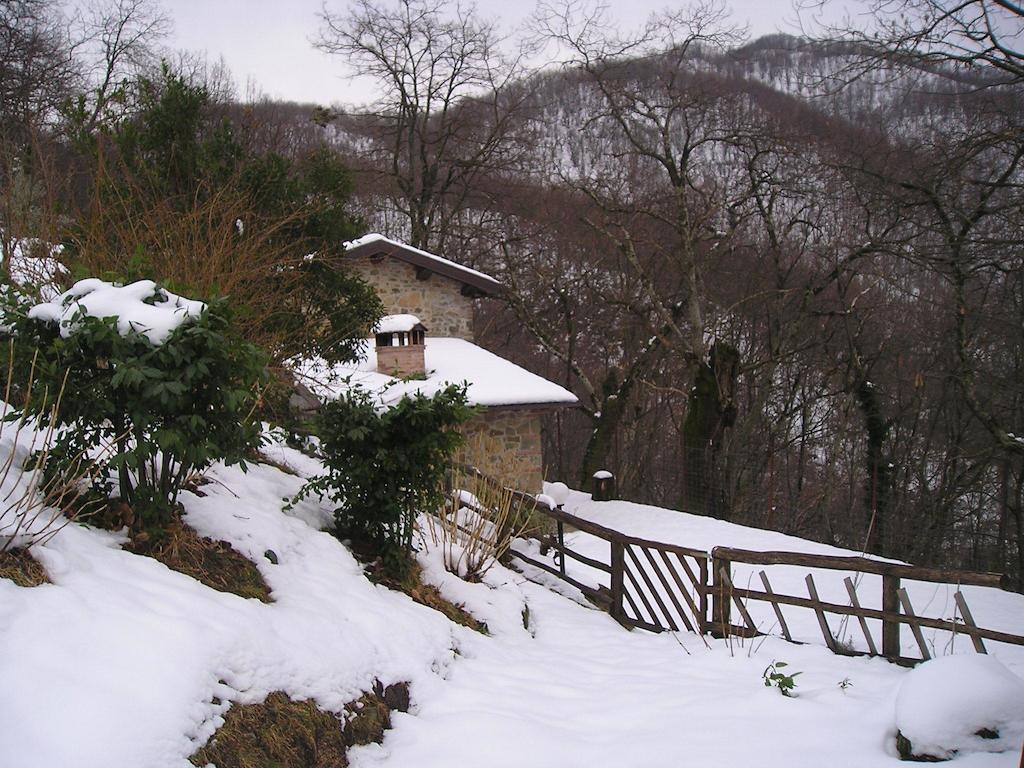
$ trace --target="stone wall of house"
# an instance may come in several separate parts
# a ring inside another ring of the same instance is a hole
[[[462,283],[433,273],[427,280],[418,280],[415,267],[396,258],[381,256],[355,258],[350,257],[344,261],[346,266],[365,280],[376,290],[388,314],[410,313],[417,316],[426,327],[428,336],[460,338],[473,341],[473,300],[461,294]]]
[[[466,460],[486,474],[502,481],[507,485],[529,493],[541,493],[543,481],[543,466],[541,436],[541,415],[540,411],[488,409],[479,414],[462,427],[466,439]]]

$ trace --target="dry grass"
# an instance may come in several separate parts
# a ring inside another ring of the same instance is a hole
[[[225,721],[208,743],[190,757],[191,762],[198,767],[213,763],[219,768],[342,768],[348,765],[347,750],[351,746],[382,742],[386,730],[390,729],[392,705],[390,696],[396,697],[394,708],[404,711],[407,707],[407,685],[398,684],[385,688],[378,683],[373,691],[346,705],[344,719],[322,710],[311,700],[294,701],[282,692],[271,693],[262,704],[234,705],[228,710]]]
[[[41,564],[33,558],[27,549],[18,548],[0,551],[0,578],[10,579],[17,585],[23,587],[32,587],[41,585],[49,581],[45,570]]]
[[[529,527],[536,505],[524,506],[506,483],[475,471],[463,470],[458,462],[451,471],[450,490],[443,508],[436,514],[426,514],[426,528],[434,548],[440,548],[446,570],[470,582],[479,582],[490,568],[507,553],[512,539],[522,534]]]
[[[200,536],[179,519],[175,519],[161,536],[151,537],[144,533],[135,534],[125,549],[135,553],[152,557],[173,570],[183,573],[218,591],[229,592],[245,598],[256,598],[266,603],[271,602],[270,591],[258,569],[250,560],[234,550],[227,542],[214,540]]]
[[[278,363],[295,352],[296,335],[312,334],[314,327],[298,324],[297,318],[312,311],[307,290],[306,255],[317,247],[297,248],[296,232],[321,203],[311,200],[298,212],[261,215],[254,210],[253,197],[237,175],[211,189],[187,199],[153,192],[143,180],[127,178],[112,156],[112,165],[101,166],[96,182],[106,193],[93,192],[91,206],[77,215],[83,226],[72,235],[76,269],[86,274],[118,280],[152,279],[171,290],[198,299],[229,296],[238,332],[247,340],[271,354]]]
[[[391,728],[391,710],[380,694],[374,692],[365,694],[355,701],[346,706],[346,718],[342,735],[346,746],[366,745],[372,743],[379,743],[383,740],[384,732]]]
[[[46,543],[88,506],[82,498],[89,479],[113,449],[113,442],[103,446],[97,456],[89,457],[84,450],[68,457],[59,470],[49,475],[47,471],[59,421],[59,413],[64,393],[64,383],[55,394],[45,387],[41,395],[35,391],[38,350],[33,354],[26,382],[15,382],[15,346],[13,338],[7,345],[7,372],[2,394],[5,404],[21,400],[20,407],[0,422],[0,435],[11,441],[12,447],[0,461],[0,486],[10,489],[0,503],[0,552]],[[29,416],[34,411],[39,411],[36,418]],[[39,404],[32,402],[37,396]]]
[[[371,569],[367,576],[373,581],[406,594],[416,602],[440,612],[454,622],[472,629],[483,634],[489,634],[486,624],[477,620],[460,605],[454,603],[444,597],[437,588],[422,581],[422,569],[414,560],[409,566],[407,575],[400,581],[384,575],[381,569]]]
[[[348,765],[342,722],[336,715],[320,710],[313,701],[293,701],[283,692],[273,692],[261,704],[234,705],[227,712],[224,723],[207,744],[190,757],[193,765],[204,766],[211,763],[220,768],[343,768]]]

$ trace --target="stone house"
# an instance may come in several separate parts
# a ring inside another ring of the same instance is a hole
[[[472,343],[474,302],[499,293],[502,284],[486,274],[374,233],[346,245],[345,266],[374,286],[389,314],[378,326],[375,339],[366,339],[363,360],[339,373],[358,385],[379,393],[385,404],[417,392],[429,395],[452,383],[466,383],[469,402],[481,410],[466,426],[468,459],[487,474],[497,476],[532,494],[541,491],[544,474],[541,435],[542,416],[552,409],[576,406],[577,398],[566,389]]]

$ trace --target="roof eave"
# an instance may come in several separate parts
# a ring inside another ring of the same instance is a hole
[[[370,241],[348,249],[345,256],[361,257],[386,256],[393,257],[417,267],[453,280],[471,288],[485,296],[492,296],[501,293],[504,289],[501,283],[494,279],[481,274],[476,274],[462,269],[457,265],[436,261],[415,250],[387,240],[383,239]]]
[[[487,410],[497,410],[520,411],[533,410],[548,411],[566,408],[577,408],[581,406],[580,402],[577,400],[573,402],[552,401],[535,403],[521,403],[478,405],[477,407]]]

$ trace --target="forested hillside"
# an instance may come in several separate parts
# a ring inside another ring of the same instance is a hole
[[[479,330],[490,346],[574,388],[585,407],[548,425],[550,475],[583,483],[596,469],[613,469],[625,496],[910,559],[1019,573],[1022,487],[1022,339],[1021,82],[1001,68],[887,51],[874,44],[772,36],[742,44],[717,17],[678,14],[630,41],[601,33],[562,13],[544,21],[568,65],[535,73],[487,68],[496,90],[433,111],[416,132],[391,120],[395,111],[338,114],[334,141],[357,171],[356,199],[372,225],[486,268],[511,287],[503,306],[483,306]],[[392,143],[398,134],[414,137],[418,155]],[[366,40],[348,40],[350,56]]]
[[[874,36],[827,29],[816,39],[778,35],[746,41],[715,8],[703,6],[659,16],[631,37],[574,7],[539,9],[531,34],[555,63],[538,70],[500,46],[497,28],[474,14],[409,0],[394,6],[367,2],[325,19],[320,46],[379,84],[379,101],[361,108],[281,103],[235,103],[212,82],[206,89],[183,194],[193,218],[164,210],[178,222],[220,216],[263,255],[263,270],[233,283],[242,294],[302,248],[284,247],[281,233],[301,232],[303,249],[331,234],[377,230],[490,272],[509,286],[503,301],[481,302],[477,330],[485,345],[573,389],[584,405],[547,423],[548,477],[582,484],[598,468],[614,471],[624,498],[673,507],[919,562],[1024,574],[1024,217],[1021,186],[1024,143],[1021,58],[979,25],[979,1],[931,26],[916,25],[937,2],[910,2]],[[132,143],[125,125],[145,108],[146,89],[112,84],[148,54],[149,83],[161,87],[143,23],[132,57],[106,48],[111,79],[40,75],[48,86],[26,101],[5,97],[5,266],[16,249],[15,234],[33,234],[87,256],[111,230],[89,197]],[[312,277],[285,300],[254,293],[253,308],[323,302]],[[40,24],[39,54],[61,48],[60,31],[43,25],[44,0],[15,3]],[[146,153],[117,180],[123,191],[147,182],[160,159]],[[287,338],[289,324],[255,324],[267,339]],[[219,251],[230,265],[242,246],[227,238]],[[212,81],[195,65],[182,82]],[[227,180],[230,194],[196,195]],[[299,200],[316,201],[317,215],[305,218]],[[67,221],[92,221],[69,239]],[[203,282],[185,272],[172,275],[183,284]],[[221,276],[201,285],[224,289]]]

